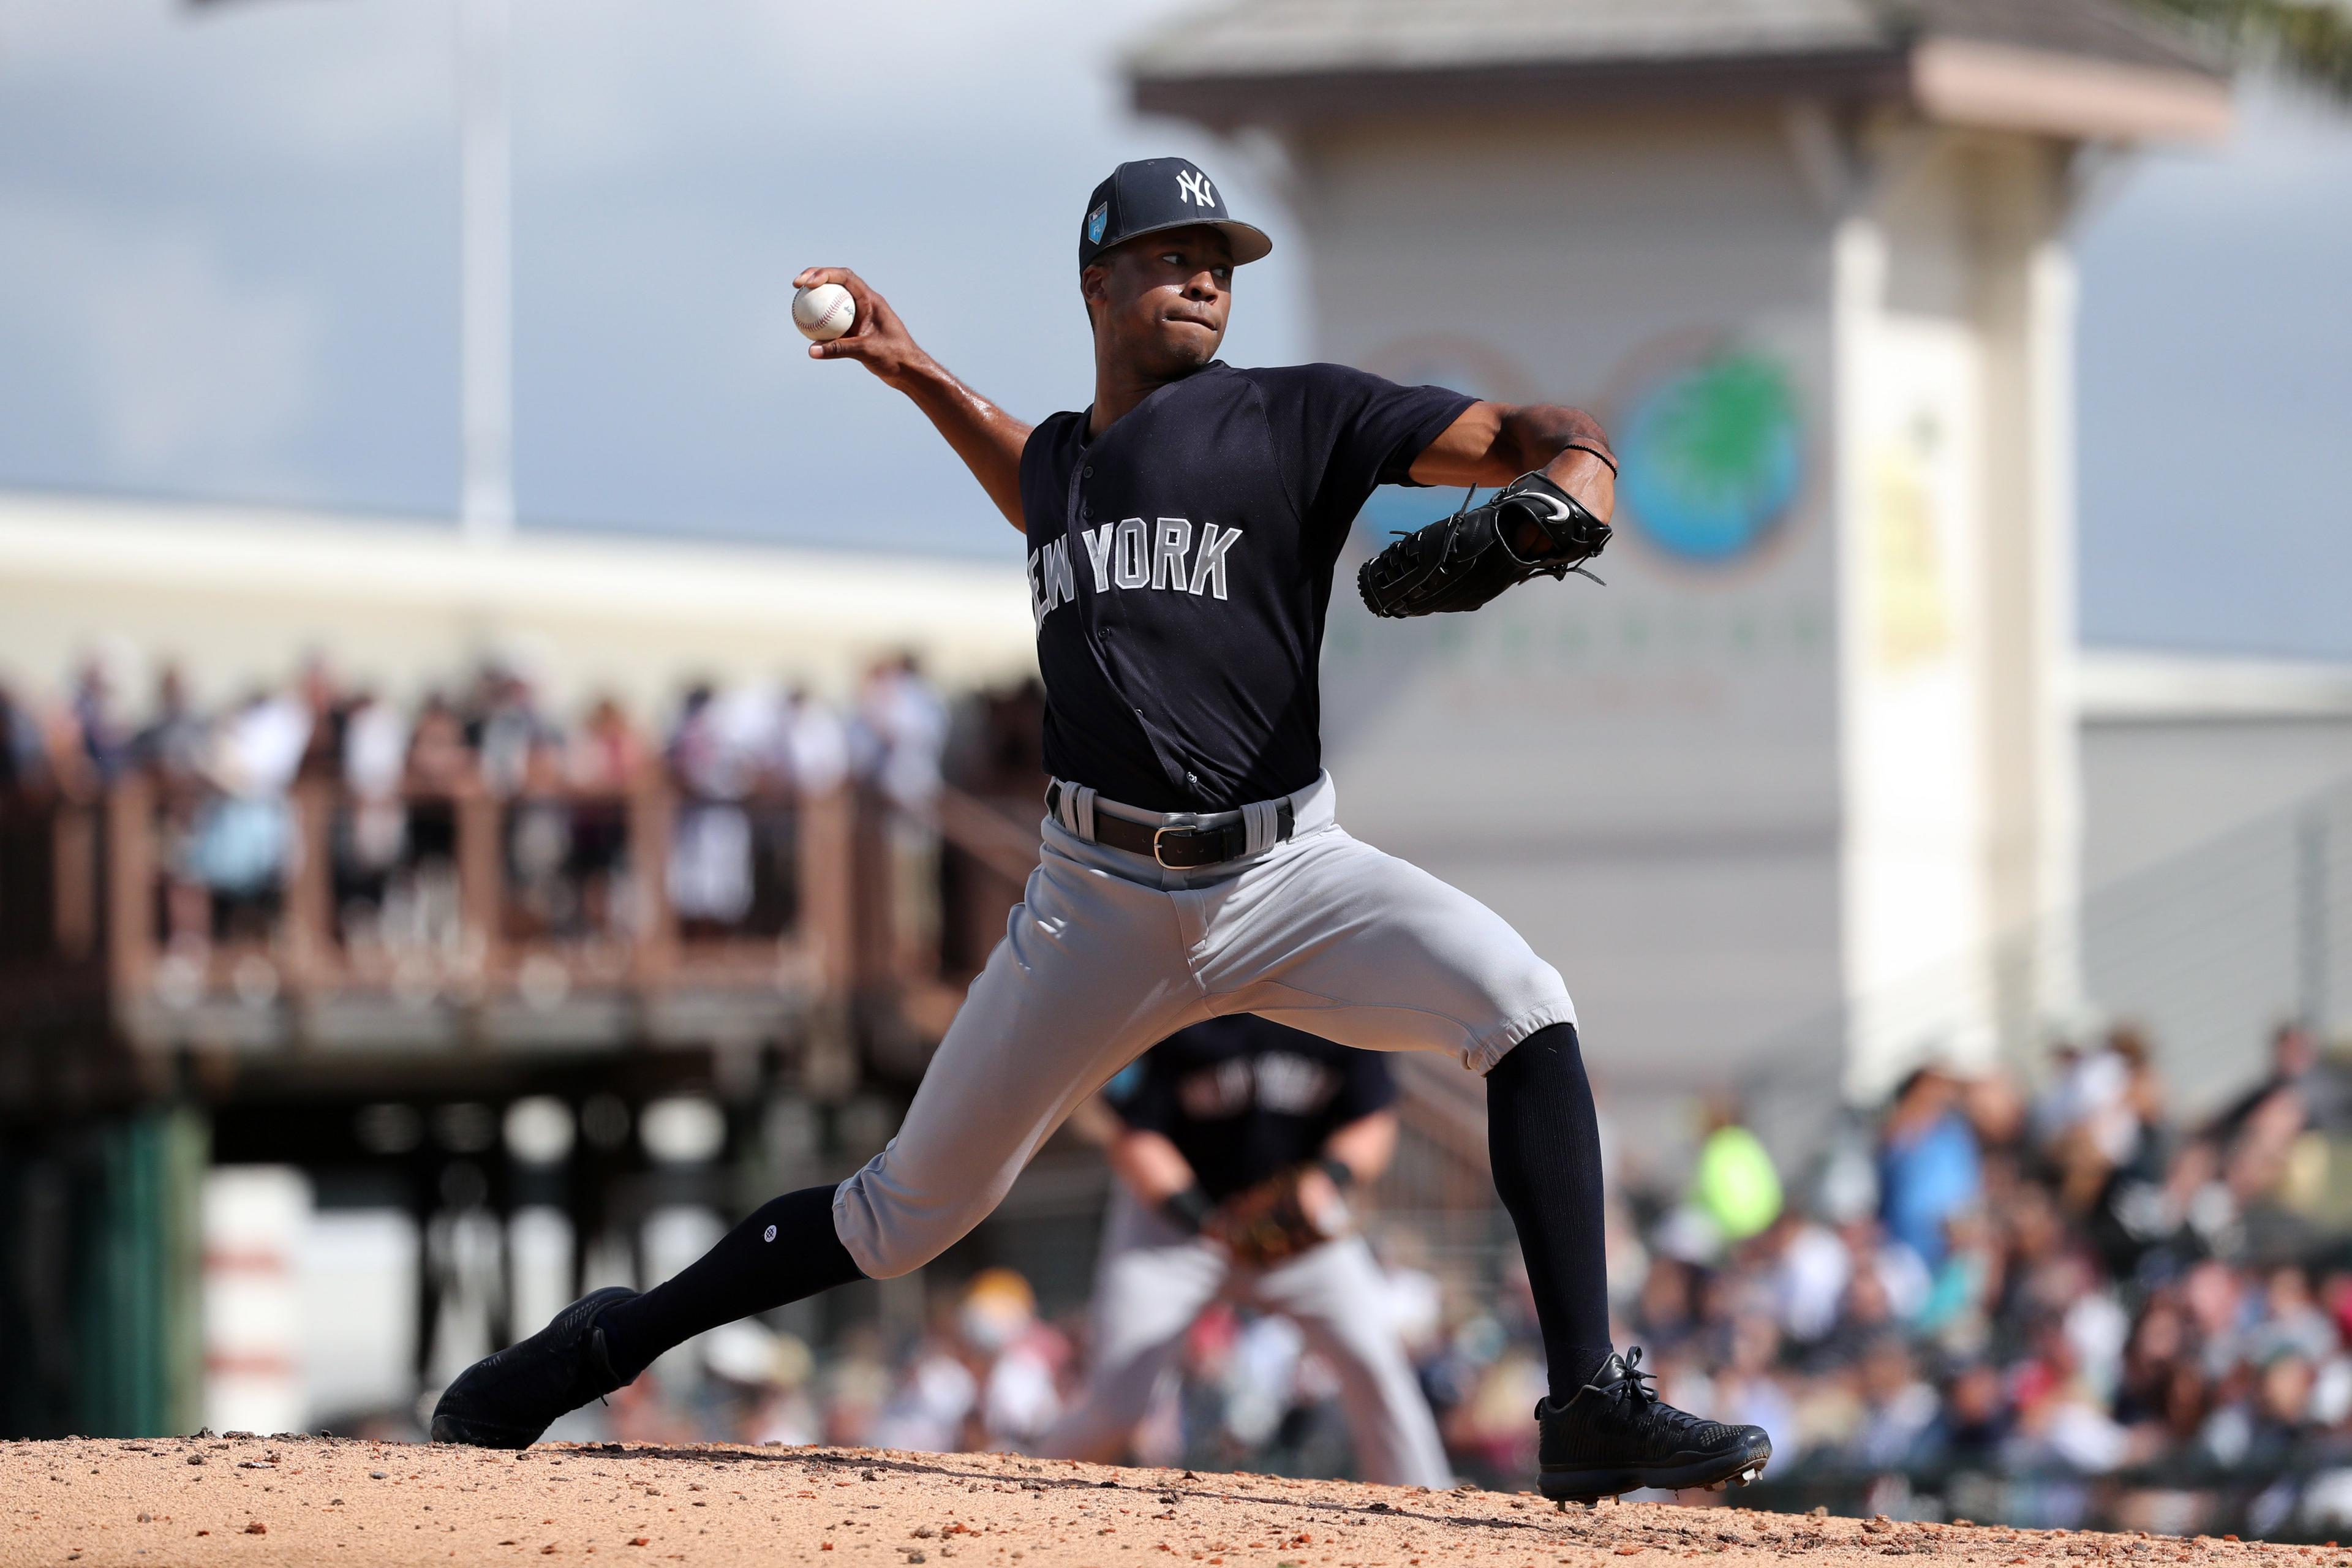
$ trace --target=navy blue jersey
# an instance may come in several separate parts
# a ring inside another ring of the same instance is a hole
[[[1381,1053],[1358,1050],[1250,1015],[1236,1015],[1195,1025],[1164,1040],[1113,1079],[1105,1095],[1128,1126],[1168,1136],[1187,1160],[1212,1200],[1221,1201],[1287,1167],[1314,1159],[1336,1130],[1392,1104],[1398,1096],[1390,1065]]]
[[[1380,483],[1405,483],[1411,464],[1475,400],[1438,387],[1405,387],[1342,365],[1237,370],[1218,362],[1156,391],[1090,443],[1086,412],[1055,414],[1032,431],[1019,466],[1030,584],[1046,701],[1044,761],[1053,775],[1094,788],[1111,799],[1154,811],[1216,811],[1289,794],[1312,783],[1320,771],[1318,658],[1334,566],[1356,514]]]

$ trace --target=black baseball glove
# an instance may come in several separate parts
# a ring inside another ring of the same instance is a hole
[[[1364,604],[1376,616],[1401,617],[1477,609],[1518,583],[1541,574],[1561,580],[1571,572],[1591,577],[1582,563],[1600,554],[1612,536],[1612,529],[1540,472],[1530,472],[1511,482],[1486,501],[1399,537],[1360,569],[1359,586]]]

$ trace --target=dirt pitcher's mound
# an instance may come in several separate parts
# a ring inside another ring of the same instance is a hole
[[[1435,1568],[1454,1564],[1606,1564],[1706,1555],[1738,1563],[1800,1554],[1821,1568],[1863,1568],[1864,1558],[1925,1554],[1990,1568],[2074,1558],[2223,1563],[2257,1555],[2317,1568],[2352,1568],[2351,1553],[2230,1543],[1762,1514],[1740,1509],[1613,1505],[1558,1510],[1533,1496],[1108,1468],[1008,1457],[736,1447],[543,1446],[525,1453],[292,1437],[70,1441],[0,1444],[1,1564],[441,1564],[598,1560],[608,1564],[809,1564],[886,1568],[960,1559],[956,1568],[1142,1567],[1202,1563],[1255,1568]]]

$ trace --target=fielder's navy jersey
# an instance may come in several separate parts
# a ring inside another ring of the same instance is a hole
[[[1217,362],[1160,389],[1090,442],[1087,411],[1055,414],[1032,431],[1020,465],[1031,595],[1045,693],[1045,760],[1049,773],[1127,804],[1155,811],[1216,811],[1293,793],[1320,773],[1318,659],[1335,563],[1356,515],[1379,483],[1403,483],[1416,457],[1475,400],[1438,387],[1403,387],[1344,365],[1237,369]]]
[[[1379,1053],[1354,1049],[1248,1014],[1212,1019],[1172,1035],[1112,1079],[1105,1095],[1128,1126],[1166,1135],[1184,1156],[1210,1197],[1219,1202],[1288,1167],[1315,1159],[1337,1130],[1394,1103],[1397,1092],[1390,1063]]]

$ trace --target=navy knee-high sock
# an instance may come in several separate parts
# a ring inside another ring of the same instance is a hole
[[[1486,1075],[1490,1159],[1495,1184],[1520,1239],[1545,1346],[1550,1394],[1555,1404],[1572,1398],[1612,1352],[1606,1282],[1601,1162],[1595,1110],[1574,1025],[1564,1023],[1543,1028],[1517,1045]]]
[[[709,1329],[818,1293],[864,1276],[835,1232],[832,1209],[834,1186],[804,1188],[773,1199],[733,1228],[700,1258],[658,1287],[599,1311],[596,1321],[604,1330],[608,1357],[624,1382],[632,1381],[662,1352]]]

